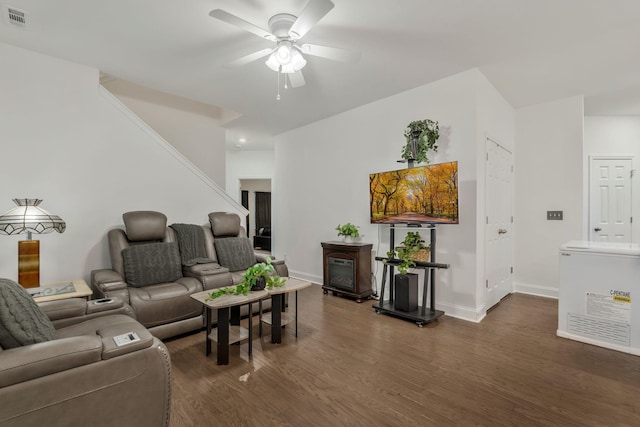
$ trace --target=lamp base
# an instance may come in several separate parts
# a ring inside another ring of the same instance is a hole
[[[39,258],[39,240],[25,240],[18,242],[18,281],[24,288],[40,287],[39,276],[40,267]]]

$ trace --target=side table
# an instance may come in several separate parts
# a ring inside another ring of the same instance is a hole
[[[271,325],[271,342],[279,345],[282,341],[282,327],[291,321],[291,317],[283,312],[284,304],[283,306],[284,294],[291,292],[295,292],[295,313],[294,317],[295,321],[295,336],[298,337],[298,291],[311,286],[310,282],[288,277],[286,284],[280,287],[268,288],[266,290],[271,298],[271,312],[261,316],[260,331],[261,336],[261,323],[264,322]],[[260,314],[263,313],[260,306]]]
[[[217,365],[225,365],[229,363],[229,345],[243,340],[248,338],[248,353],[251,357],[252,349],[252,319],[250,315],[249,320],[248,329],[240,327],[240,307],[248,303],[250,312],[252,311],[252,303],[267,297],[268,293],[264,290],[251,292],[247,295],[226,295],[207,301],[212,290],[192,294],[191,297],[201,303],[205,306],[206,340],[206,355],[208,356],[211,352],[211,341],[217,341]],[[212,309],[217,309],[217,334],[212,333],[211,317]]]
[[[65,299],[81,297],[86,298],[92,295],[92,291],[84,280],[79,279],[70,281],[45,285],[37,288],[27,288],[28,293],[33,296],[35,302],[38,303]]]

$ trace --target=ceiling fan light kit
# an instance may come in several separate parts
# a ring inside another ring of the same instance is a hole
[[[307,62],[297,48],[291,47],[291,43],[287,41],[288,45],[284,44],[278,47],[269,57],[265,64],[273,71],[284,73],[294,73],[301,70],[307,63]]]
[[[271,70],[288,75],[292,87],[299,87],[305,84],[301,70],[308,64],[302,53],[339,61],[354,61],[359,58],[359,54],[337,48],[307,44],[297,45],[298,41],[335,6],[330,0],[309,0],[305,7],[298,17],[287,13],[276,14],[269,19],[268,24],[269,31],[263,29],[226,11],[219,9],[212,10],[209,15],[214,18],[235,26],[263,38],[277,43],[274,49],[263,49],[232,61],[228,66],[233,67],[247,64],[263,57],[269,56],[265,63]]]

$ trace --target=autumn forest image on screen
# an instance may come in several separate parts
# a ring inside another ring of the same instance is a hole
[[[458,223],[458,168],[457,162],[444,163],[404,169],[400,170],[370,174],[370,214],[372,223]]]

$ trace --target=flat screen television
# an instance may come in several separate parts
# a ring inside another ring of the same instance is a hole
[[[455,224],[459,223],[458,212],[458,161],[443,163],[370,174],[369,180],[370,186],[370,214],[371,224]]]

